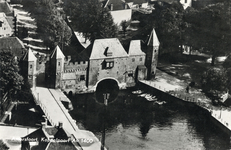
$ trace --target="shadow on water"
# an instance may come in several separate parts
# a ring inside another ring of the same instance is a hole
[[[220,129],[214,128],[214,124],[210,120],[208,113],[194,105],[190,105],[186,103],[180,101],[176,101],[170,98],[167,98],[161,95],[157,92],[150,90],[144,91],[147,93],[155,94],[159,100],[167,101],[167,103],[162,105],[158,105],[148,101],[143,98],[133,94],[130,89],[119,91],[116,97],[116,101],[112,101],[108,103],[107,108],[105,113],[103,105],[96,101],[96,94],[83,94],[77,95],[71,100],[74,107],[74,110],[70,112],[72,116],[77,122],[80,128],[89,130],[96,134],[96,135],[100,135],[103,128],[102,122],[105,121],[106,134],[114,134],[114,135],[118,132],[118,128],[122,128],[124,132],[134,135],[142,139],[150,138],[150,135],[155,135],[154,131],[150,129],[154,128],[159,130],[163,130],[163,134],[166,133],[165,130],[170,130],[177,123],[181,129],[181,126],[186,126],[187,130],[184,136],[186,136],[189,134],[193,136],[193,138],[201,140],[203,144],[204,149],[230,149],[231,147],[229,142],[229,138],[222,133]],[[136,129],[137,128],[139,136],[135,133],[129,133]],[[168,131],[173,133],[175,131]],[[126,131],[127,129],[132,131]]]

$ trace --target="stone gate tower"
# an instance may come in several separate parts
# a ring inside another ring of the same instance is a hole
[[[160,44],[158,38],[156,34],[155,29],[153,29],[148,40],[147,44],[146,59],[146,63],[145,63],[148,70],[148,73],[147,78],[150,79],[154,76],[155,76],[156,72],[156,70],[158,59],[159,46]]]
[[[22,70],[25,78],[27,78],[29,83],[32,88],[35,88],[36,86],[36,67],[37,59],[34,55],[31,49],[29,47],[29,49],[22,59]]]
[[[50,56],[50,60],[46,66],[46,81],[48,84],[47,86],[51,88],[59,88],[61,87],[61,83],[63,74],[64,66],[64,61],[65,57],[60,48],[58,47],[60,46],[56,46],[56,47],[53,52],[52,52]]]

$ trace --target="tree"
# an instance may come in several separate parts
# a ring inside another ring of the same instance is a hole
[[[3,150],[8,150],[9,148],[1,139],[0,141],[0,149]]]
[[[77,31],[83,33],[85,37],[86,38],[90,39],[92,42],[94,39],[101,38],[108,38],[115,37],[117,33],[117,26],[114,24],[113,19],[109,11],[104,8],[102,8],[100,3],[96,0],[87,0],[89,1],[81,0],[72,0],[72,1],[68,3],[71,3],[71,8],[66,8],[65,6],[64,11],[65,9],[67,14],[70,9],[71,9],[71,17],[70,15],[71,24],[75,31]]]
[[[23,78],[19,73],[19,69],[17,61],[15,59],[14,55],[9,51],[1,51],[0,54],[0,90],[1,98],[7,93],[11,96],[15,96],[16,93],[20,90],[21,90],[21,86],[23,85]]]
[[[192,40],[191,41],[190,45],[195,45],[196,47],[200,47],[203,51],[204,53],[208,53],[212,55],[212,61],[211,65],[214,65],[216,57],[223,54],[229,53],[230,49],[230,35],[231,31],[228,20],[229,16],[225,8],[224,3],[218,3],[216,4],[207,6],[199,11],[189,11],[187,15],[188,16],[186,20],[191,26],[190,25],[189,32],[192,34],[188,34],[190,37],[188,41]]]
[[[131,21],[123,20],[120,25],[121,25],[122,29],[124,33],[124,38],[125,36],[125,34],[127,30],[127,27],[130,25]]]
[[[201,80],[202,90],[207,94],[214,96],[218,96],[219,94],[227,91],[228,81],[227,75],[225,70],[217,68],[209,68],[208,70],[204,72],[201,78]]]
[[[163,46],[163,49],[167,52],[175,51],[180,52],[179,49],[179,45],[183,44],[182,43],[181,32],[183,32],[183,21],[182,23],[183,14],[184,10],[182,5],[178,2],[174,2],[173,4],[169,5],[159,6],[161,5],[155,5],[155,8],[156,10],[153,15],[155,22],[154,21],[154,26],[157,30],[159,39]]]
[[[26,2],[22,3],[26,6],[30,3],[29,12],[31,13],[32,17],[34,17],[37,23],[37,31],[40,37],[44,42],[46,46],[50,47],[52,49],[58,44],[60,45],[65,44],[69,44],[71,36],[72,36],[72,32],[70,28],[65,21],[64,15],[62,11],[58,10],[55,6],[53,0],[41,0],[37,1],[31,0],[23,0]]]

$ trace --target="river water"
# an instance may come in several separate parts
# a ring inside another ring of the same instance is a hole
[[[169,99],[158,98],[159,101],[166,101],[167,103],[160,105],[150,102],[145,99],[131,93],[131,90],[124,90],[119,92],[119,94],[116,100],[110,103],[106,107],[97,101],[94,94],[86,94],[78,95],[74,98],[72,98],[72,103],[74,107],[74,110],[70,112],[72,116],[77,122],[80,129],[84,129],[92,131],[101,140],[103,131],[105,128],[105,145],[111,150],[187,150],[231,150],[231,142],[228,136],[224,133],[211,122],[211,119],[205,111],[193,105],[178,101]]]

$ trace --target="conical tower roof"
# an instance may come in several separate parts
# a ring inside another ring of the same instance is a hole
[[[160,44],[159,40],[156,33],[154,27],[148,40],[147,46],[148,45],[149,46],[159,46]]]
[[[51,56],[51,58],[57,58],[55,59],[61,58],[65,58],[64,54],[63,53],[59,47],[58,44],[52,53]]]
[[[26,61],[37,61],[37,59],[30,48],[29,48],[26,54],[24,55],[23,60]]]

